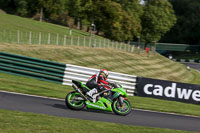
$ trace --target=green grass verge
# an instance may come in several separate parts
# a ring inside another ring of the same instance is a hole
[[[19,30],[25,32],[30,32],[28,31],[36,32],[53,33],[64,34],[69,35],[69,28],[67,27],[54,24],[43,22],[41,24],[41,22],[26,18],[23,18],[18,16],[12,15],[1,13],[0,14],[0,29],[11,30]],[[73,29],[72,35],[75,36],[89,36],[89,33],[78,30]]]
[[[192,69],[191,70],[192,74],[193,72],[194,78],[190,83],[195,84],[199,84],[200,86],[200,79],[199,81],[200,77],[200,72],[196,70]]]
[[[16,111],[0,110],[0,132],[3,133],[62,133],[66,132],[73,133],[123,133],[170,133],[190,133],[185,131],[167,129],[161,128],[140,127],[138,126],[131,126],[120,124],[111,123],[105,122],[90,121],[86,120],[74,119],[57,117],[40,114],[28,113],[20,112]]]
[[[0,74],[0,81],[1,87],[0,85],[0,90],[3,90],[17,92],[29,94],[39,95],[43,96],[59,98],[64,99],[67,94],[71,91],[73,91],[72,87],[68,86],[64,86],[59,84],[49,83],[51,82],[40,81],[36,79],[17,76],[1,73]],[[128,98],[134,108],[142,109],[159,111],[164,112],[171,112],[190,115],[200,116],[199,109],[200,111],[200,107],[199,105],[189,104],[171,101],[162,100],[150,98],[136,97],[138,96],[132,97],[128,97]]]
[[[17,16],[0,13],[0,43],[21,44],[39,44],[46,45],[44,44],[52,45],[67,46],[72,45],[77,46],[100,47],[112,47],[125,51],[131,51],[132,47],[131,45],[124,44],[117,42],[112,42],[111,40],[95,35],[90,36],[88,32],[86,32],[79,30],[74,29],[72,30],[72,34],[70,36],[70,31],[68,27],[42,22],[31,20],[33,19],[24,18]]]

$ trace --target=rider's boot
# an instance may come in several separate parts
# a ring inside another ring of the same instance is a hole
[[[97,102],[96,101],[96,95],[93,95],[98,92],[96,88],[93,88],[93,89],[86,93],[86,95],[87,95],[92,98],[93,103]]]
[[[94,94],[92,97],[92,101],[94,104],[97,100],[97,96],[100,94]]]

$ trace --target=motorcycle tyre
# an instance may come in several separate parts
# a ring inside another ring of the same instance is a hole
[[[70,96],[74,93],[79,93],[75,91],[72,92],[68,93],[65,99],[65,103],[67,107],[73,110],[82,110],[86,105],[84,101],[83,100],[83,104],[80,106],[72,106],[69,102],[69,100],[68,100]]]

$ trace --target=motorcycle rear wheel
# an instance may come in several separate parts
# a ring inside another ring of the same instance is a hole
[[[130,102],[126,99],[123,100],[123,104],[121,107],[117,98],[113,103],[112,106],[113,111],[115,114],[124,116],[129,114],[130,112],[131,114],[131,106]]]
[[[74,92],[70,92],[69,95],[68,93],[65,99],[65,103],[68,108],[75,110],[79,110],[83,109],[86,105],[84,100],[77,100],[78,98],[82,98],[80,94],[81,93],[79,93],[75,91],[72,91]]]

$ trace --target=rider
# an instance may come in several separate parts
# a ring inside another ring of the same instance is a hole
[[[100,92],[104,90],[105,90],[107,89],[103,86],[106,85],[112,85],[112,83],[109,83],[107,80],[107,76],[108,78],[109,73],[106,69],[102,69],[101,71],[100,69],[100,72],[94,75],[87,81],[86,86],[90,88],[91,90],[89,92],[85,93],[92,98],[93,102],[97,101],[96,100],[96,96],[92,94],[94,94]]]

